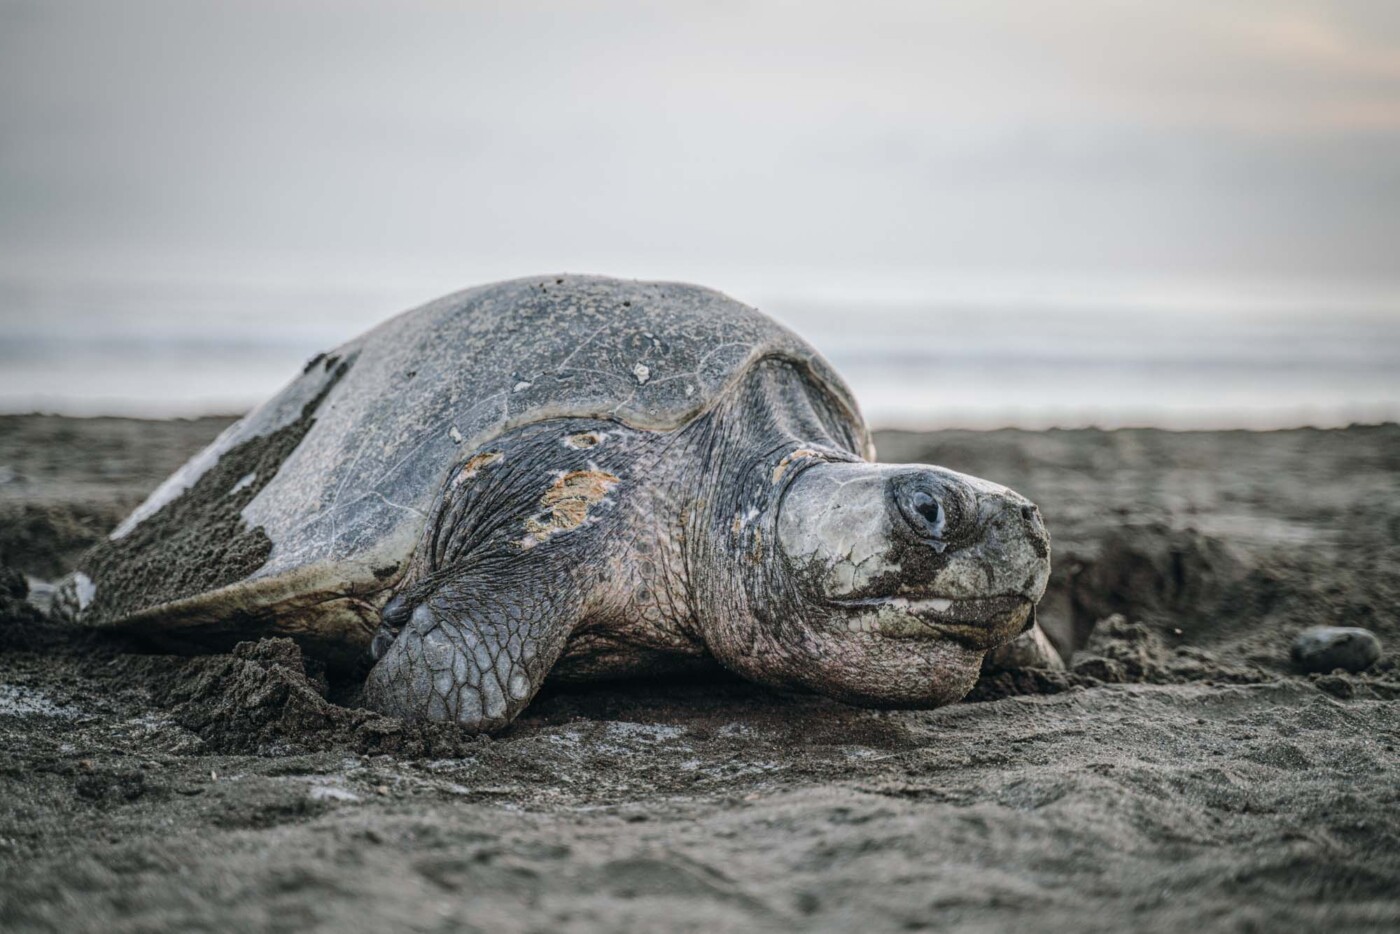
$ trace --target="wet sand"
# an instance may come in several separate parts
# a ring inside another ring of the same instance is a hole
[[[518,931],[691,930],[1393,930],[1400,920],[1400,426],[1260,433],[1124,431],[880,433],[882,460],[927,460],[1004,482],[1038,501],[1054,536],[1055,575],[1041,614],[1055,641],[1075,655],[1068,672],[987,672],[967,702],[935,711],[867,711],[719,679],[548,691],[505,736],[479,740],[444,726],[419,728],[354,708],[354,684],[332,683],[286,641],[243,646],[231,653],[187,659],[52,624],[17,598],[21,576],[50,580],[228,422],[4,417],[0,421],[0,605],[0,929],[71,931],[306,930]],[[1362,675],[1298,675],[1287,657],[1292,635],[1317,624],[1363,625],[1380,635],[1387,653]]]

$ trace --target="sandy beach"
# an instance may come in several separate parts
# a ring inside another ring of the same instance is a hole
[[[7,931],[392,930],[432,931],[1119,930],[1394,931],[1400,919],[1400,425],[1269,432],[1124,430],[879,432],[881,460],[933,462],[1008,484],[1038,502],[1053,536],[1054,576],[1040,618],[1072,663],[1066,672],[987,671],[966,702],[932,711],[868,711],[719,678],[548,690],[507,733],[490,739],[403,723],[355,707],[356,684],[332,681],[288,640],[242,645],[229,654],[182,658],[50,622],[21,596],[55,578],[230,420],[154,421],[0,416],[0,928]],[[1386,654],[1363,674],[1299,674],[1288,657],[1293,636],[1313,625],[1365,626],[1381,638]]]

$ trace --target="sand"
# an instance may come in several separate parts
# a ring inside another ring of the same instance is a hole
[[[48,622],[15,594],[59,573],[228,420],[150,422],[0,417],[0,597],[0,929],[71,931],[309,930],[514,931],[691,930],[1395,930],[1400,914],[1400,426],[1267,433],[1118,431],[880,433],[883,460],[925,459],[1008,483],[1039,502],[1054,537],[1055,576],[1041,618],[1074,662],[1065,673],[987,671],[968,702],[934,711],[866,711],[717,678],[548,691],[505,736],[479,740],[446,726],[416,727],[355,708],[355,685],[330,681],[288,641],[245,644],[231,653],[182,659]],[[1287,654],[1293,634],[1316,624],[1367,626],[1384,641],[1382,661],[1362,675],[1295,673]]]

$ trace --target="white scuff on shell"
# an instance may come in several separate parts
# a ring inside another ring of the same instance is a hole
[[[96,585],[88,575],[80,571],[75,573],[73,578],[74,584],[74,590],[78,603],[78,607],[80,611],[90,605],[96,594]]]

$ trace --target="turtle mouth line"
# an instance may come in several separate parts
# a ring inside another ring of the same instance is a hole
[[[846,627],[853,632],[869,632],[897,638],[923,638],[949,636],[979,647],[988,647],[1009,640],[1022,630],[1030,617],[1034,604],[1027,596],[1015,594],[988,597],[955,599],[939,597],[916,599],[901,597],[868,598],[832,601],[839,607],[851,612]]]

